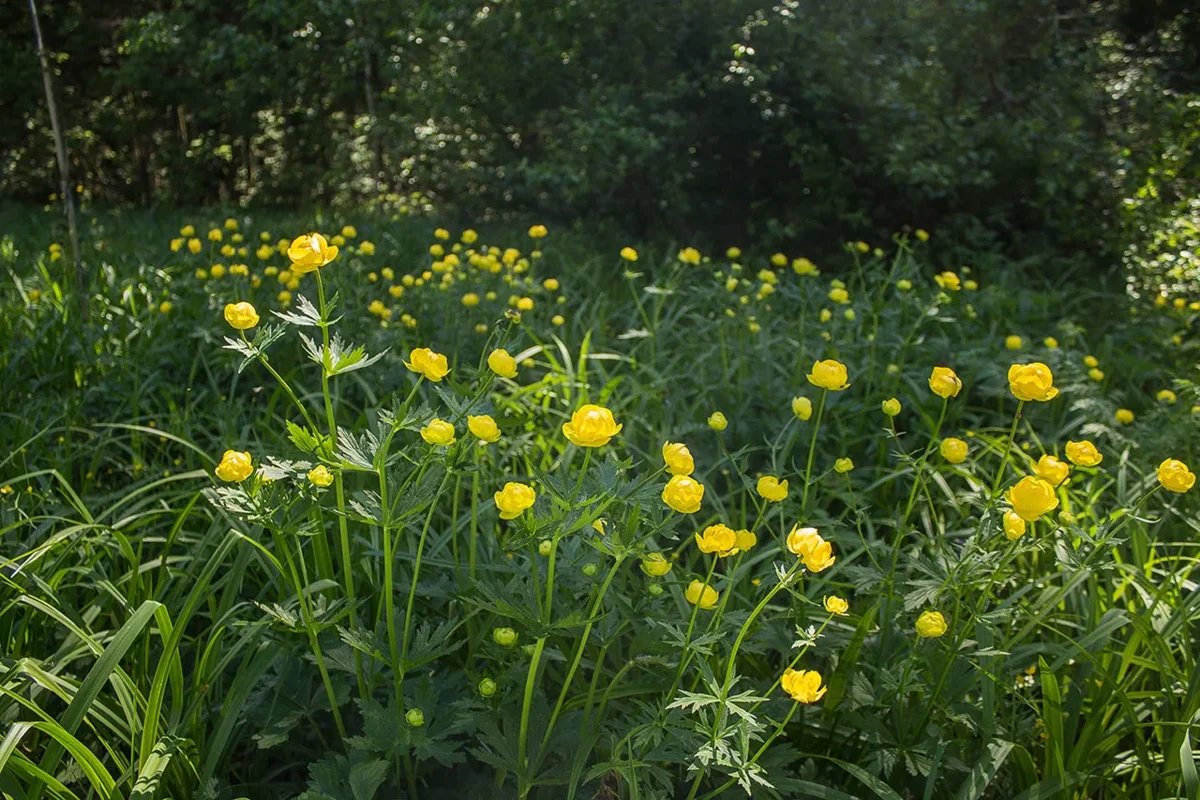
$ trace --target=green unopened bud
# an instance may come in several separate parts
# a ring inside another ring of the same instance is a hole
[[[425,721],[424,715],[422,710],[418,708],[412,708],[405,715],[406,722],[412,727],[420,727],[424,725]]]
[[[517,641],[518,635],[511,627],[498,627],[493,630],[492,639],[499,645],[505,647],[512,647]]]
[[[595,576],[598,571],[598,566],[594,563],[588,563],[583,566],[582,571],[585,576],[590,577]]]
[[[486,698],[492,697],[496,692],[498,687],[495,681],[490,678],[483,678],[478,685],[478,690],[481,695]]]
[[[527,644],[522,646],[522,650],[525,655],[532,657],[537,647],[533,644]]]
[[[552,542],[549,540],[542,540],[538,546],[538,551],[541,556],[548,557],[552,550]]]
[[[655,583],[651,583],[648,588],[649,593],[653,596],[658,596],[662,594],[664,590],[661,584]]]

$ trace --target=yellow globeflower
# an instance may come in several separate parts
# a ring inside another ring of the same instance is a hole
[[[718,432],[724,431],[728,427],[728,422],[724,414],[719,411],[715,411],[707,418],[707,423],[710,428]]]
[[[757,482],[756,489],[757,493],[769,502],[778,502],[787,498],[789,491],[787,479],[780,481],[775,476],[764,475],[759,478]]]
[[[1010,541],[1014,541],[1020,538],[1026,531],[1026,522],[1014,510],[1009,510],[1004,513],[1003,520],[1003,528],[1006,536]]]
[[[793,413],[798,420],[805,421],[811,418],[813,411],[813,406],[811,401],[808,397],[802,396],[798,396],[792,399],[791,405]]]
[[[1124,408],[1119,408],[1115,413],[1115,420],[1121,424],[1131,424],[1134,420],[1134,414],[1131,410]]]
[[[889,417],[896,417],[901,411],[901,403],[897,398],[893,397],[882,402],[881,409],[884,414]]]
[[[581,447],[599,447],[605,445],[622,430],[623,425],[615,423],[612,412],[607,408],[592,404],[585,404],[575,411],[570,421],[562,425],[563,434],[574,444]]]
[[[363,240],[358,247],[358,251],[360,254],[369,256],[375,254],[375,246],[371,241]]]
[[[833,565],[837,558],[832,555],[832,545],[820,535],[816,528],[802,528],[797,525],[793,527],[792,531],[788,534],[786,542],[788,550],[802,559],[807,569],[812,572],[819,572]]]
[[[636,262],[639,257],[638,251],[632,247],[626,246],[621,249],[620,256],[625,260],[631,262]]]
[[[661,497],[664,502],[674,510],[680,513],[689,514],[697,512],[700,508],[705,489],[703,485],[689,476],[679,475],[674,475],[664,487]]]
[[[1105,373],[1101,370],[1097,368],[1091,368],[1088,372],[1088,377],[1095,382],[1099,383],[1103,381],[1105,377]]]
[[[1085,366],[1090,368],[1094,368],[1098,367],[1099,363],[1095,357],[1091,355],[1084,356],[1083,362]]]
[[[1178,493],[1185,493],[1195,485],[1196,477],[1183,462],[1175,459],[1167,459],[1162,462],[1157,469],[1157,477],[1161,485],[1170,491]]]
[[[500,431],[493,417],[487,414],[478,416],[468,415],[468,427],[469,431],[484,443],[491,443],[497,441],[501,435]]]
[[[420,435],[428,444],[447,447],[455,443],[455,429],[451,423],[435,418],[420,430]]]
[[[928,382],[929,388],[935,395],[947,399],[956,397],[962,389],[962,382],[953,369],[936,365],[932,370]]]
[[[1085,440],[1079,442],[1068,441],[1065,447],[1065,452],[1068,459],[1073,463],[1080,466],[1091,467],[1099,465],[1103,459],[1102,455],[1091,441]]]
[[[841,362],[831,359],[815,362],[811,372],[807,376],[808,381],[812,384],[831,391],[841,391],[849,386],[847,367]]]
[[[327,487],[333,483],[334,477],[332,473],[323,465],[318,465],[308,472],[307,477],[310,482],[315,485],[322,488]]]
[[[467,229],[462,232],[461,239],[463,243],[472,244],[478,239],[478,233],[472,229]]]
[[[705,553],[715,553],[722,557],[731,555],[736,551],[737,533],[724,524],[718,524],[707,527],[704,532],[695,534],[695,540],[698,548]]]
[[[195,236],[195,230],[194,226],[189,224],[184,226],[180,229],[180,234],[182,237],[189,238]]]
[[[948,626],[945,618],[939,611],[926,611],[921,614],[916,623],[915,628],[918,634],[924,638],[936,638],[940,637],[946,633]]]
[[[528,231],[529,238],[540,239],[546,237],[548,234],[547,226],[538,224],[530,227]]]
[[[837,458],[834,465],[834,471],[839,474],[846,474],[854,469],[854,464],[851,458],[847,457]]]
[[[1053,386],[1053,374],[1048,366],[1040,362],[1036,362],[1028,364],[1012,364],[1008,372],[1008,378],[1011,392],[1018,400],[1043,402],[1051,400],[1058,395],[1058,389]]]
[[[698,580],[693,580],[689,585],[685,593],[685,598],[690,604],[695,605],[702,609],[709,610],[715,607],[719,599],[719,593],[714,589]]]
[[[668,471],[674,475],[691,475],[695,467],[693,458],[687,446],[681,443],[674,443],[667,441],[662,447],[662,456]]]
[[[928,241],[930,237],[930,234],[926,230],[922,229],[918,229],[914,232],[917,239],[923,242]]]
[[[241,482],[251,475],[253,469],[251,456],[249,452],[241,452],[227,449],[215,470],[216,477],[227,482]]]
[[[818,671],[799,671],[789,668],[784,673],[780,683],[785,692],[797,703],[810,704],[819,700],[825,695],[827,687],[822,686],[822,677]]]
[[[236,303],[230,303],[225,306],[224,317],[227,323],[232,327],[238,330],[247,330],[256,326],[259,322],[259,317],[253,305],[248,302],[243,301]]]
[[[201,240],[197,238],[190,238],[187,242],[187,247],[190,253],[197,254],[201,252],[203,246]]]
[[[1056,488],[1068,477],[1070,467],[1067,464],[1053,456],[1047,455],[1041,455],[1035,467],[1036,474]]]
[[[799,275],[817,275],[818,271],[814,263],[806,257],[800,257],[792,261],[792,267],[794,272]]]
[[[1058,500],[1053,486],[1042,478],[1028,476],[1023,478],[1008,490],[1006,498],[1017,514],[1024,520],[1028,522],[1034,522],[1044,514],[1058,506]]]
[[[227,218],[224,223],[225,229],[232,231],[238,230],[238,223],[236,219],[232,218]]]
[[[223,234],[221,230],[213,228],[209,230],[207,234],[207,239],[214,242],[223,241]]]
[[[1043,345],[1049,349],[1058,349],[1059,343],[1057,339],[1053,337],[1046,337],[1043,341]]]
[[[183,247],[186,241],[182,238],[176,238],[171,240],[170,244],[170,248],[171,252],[179,252]]]
[[[742,254],[741,248],[734,246],[728,247],[725,254],[728,259],[733,260],[739,259]]]
[[[1006,349],[1015,351],[1021,349],[1023,345],[1023,341],[1021,337],[1017,335],[1008,335],[1005,340],[1005,345]]]
[[[515,518],[534,505],[536,498],[536,493],[533,488],[525,484],[517,482],[507,482],[501,490],[494,493],[495,504],[500,513],[501,519],[510,520]]]
[[[489,368],[498,376],[511,379],[516,377],[518,369],[517,361],[510,355],[506,349],[499,348],[492,351],[489,355],[487,361]]]
[[[647,575],[653,577],[661,577],[669,573],[673,566],[672,562],[666,559],[663,554],[656,552],[652,552],[647,554],[641,561],[640,566],[641,570]]]
[[[757,543],[757,536],[752,532],[746,529],[736,530],[735,552],[745,552],[754,547]]]
[[[1159,402],[1170,404],[1174,404],[1177,402],[1177,398],[1174,392],[1169,389],[1164,388],[1157,393],[1156,398]]]
[[[410,352],[410,361],[403,362],[410,371],[415,372],[434,382],[439,382],[447,375],[450,370],[446,356],[435,352],[428,348],[416,348]]]
[[[701,260],[701,255],[699,251],[692,247],[688,247],[679,251],[678,258],[681,262],[694,265],[700,264]]]
[[[160,313],[165,314],[169,313],[173,308],[173,304],[169,301],[165,300],[160,303],[159,308]]]
[[[948,437],[942,441],[939,448],[939,452],[945,460],[952,464],[959,464],[965,461],[969,453],[969,446],[964,440],[954,437]]]
[[[341,231],[341,235],[345,238],[352,239],[357,237],[357,231],[355,227],[351,225],[345,225]]]
[[[955,273],[951,271],[944,271],[935,275],[934,279],[939,287],[948,291],[959,291],[961,287],[961,282],[959,276]]]
[[[849,605],[846,600],[837,596],[825,596],[823,599],[823,605],[827,612],[837,615],[844,615],[848,612]]]
[[[466,307],[473,307],[478,305],[480,301],[479,294],[472,292],[468,292],[462,296],[461,301],[462,305]],[[392,287],[401,289],[404,287]]]
[[[292,271],[299,273],[307,273],[319,269],[334,260],[338,254],[338,248],[329,244],[323,236],[317,233],[310,233],[293,239],[287,250],[287,254],[292,263]]]

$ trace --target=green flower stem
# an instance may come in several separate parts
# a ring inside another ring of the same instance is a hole
[[[761,600],[741,627],[729,656],[722,691],[723,695],[728,692],[732,680],[737,654],[751,626],[766,606],[776,594],[788,585],[802,563],[798,558],[781,580],[769,590],[765,597]]]
[[[259,352],[257,359],[262,365],[274,378],[300,412],[309,428],[315,432],[317,428],[308,411],[298,398],[289,384],[269,363],[265,353]],[[248,345],[251,345],[244,330],[239,332],[243,341]]]
[[[670,704],[678,687],[684,671],[690,660],[690,653],[688,649],[699,609],[699,604],[695,602],[689,621],[679,665],[671,687],[662,705],[663,710]],[[709,586],[711,582],[718,558],[715,554],[704,582],[704,586]]]
[[[344,587],[351,610],[351,623],[357,623],[357,600],[353,575],[353,563],[346,511],[345,487],[341,469],[335,471],[335,496],[338,513],[338,523]],[[330,343],[328,310],[322,276],[319,268],[315,273],[317,282],[321,331],[324,346],[321,369],[321,383],[330,443],[331,456],[337,456],[337,429],[329,382],[329,374],[331,367],[328,356]],[[355,649],[354,656],[356,678],[360,695],[364,700],[369,696],[362,665],[361,653]]]
[[[824,389],[819,400],[818,409],[810,443],[805,473],[805,481],[800,512],[802,519],[806,510],[811,482],[811,477],[816,445],[825,404],[829,389]]]
[[[530,712],[539,662],[548,637],[542,636],[536,640],[534,652],[531,658],[524,691],[519,734],[517,763],[518,775],[518,797],[522,800],[527,796],[532,787],[528,780],[526,758]],[[542,612],[544,626],[548,628],[552,615],[552,609],[557,546],[558,537],[551,539],[551,548],[548,561],[546,597]],[[539,567],[535,558],[533,565],[536,572]]]
[[[439,486],[430,502],[429,511],[426,516],[418,542],[408,596],[404,620],[401,653],[401,662],[398,666],[399,674],[397,691],[401,691],[404,674],[403,661],[407,658],[410,639],[413,610],[417,585],[422,562],[424,548],[438,500],[445,488],[452,473],[448,468]],[[392,587],[388,586],[386,591],[390,592]]]
[[[618,556],[608,573],[589,612],[589,619],[585,626],[575,653],[573,661],[564,680],[561,690],[551,715],[541,742],[540,749],[544,750],[550,738],[554,726],[562,707],[582,658],[591,630],[604,598],[623,560],[623,556]]]
[[[276,531],[271,531],[277,548],[283,553],[298,601],[310,644],[328,699],[340,739],[345,742],[346,732],[332,683],[320,645],[315,623],[299,576],[289,547],[284,536]]]
[[[1019,401],[1012,423],[1002,456],[1001,462],[996,474],[991,491],[992,496],[995,496],[1001,484],[1015,435],[1016,430],[1021,416],[1025,401]]]
[[[771,734],[761,745],[751,758],[746,767],[748,769],[754,765],[786,727],[800,706],[799,702],[793,701],[788,713]],[[712,800],[726,791],[734,785],[736,779],[730,778],[724,784],[704,795],[703,800]],[[695,791],[699,786],[697,781],[689,798],[694,796]]]
[[[473,456],[474,469],[472,474],[469,546],[468,547],[468,576],[470,581],[474,582],[476,574],[476,562],[478,527],[479,472],[480,454],[480,447],[476,445],[473,449]]]

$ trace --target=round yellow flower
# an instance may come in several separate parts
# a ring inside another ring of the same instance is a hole
[[[1028,522],[1033,522],[1037,520],[1044,514],[1058,506],[1058,500],[1053,486],[1042,478],[1029,476],[1023,478],[1016,484],[1008,490],[1006,498],[1013,509],[1022,519]]]
[[[374,244],[370,241],[364,240],[359,244],[358,249],[360,254],[369,256],[374,254],[376,249]]]
[[[695,540],[698,548],[705,553],[715,553],[722,557],[731,555],[736,551],[737,533],[724,524],[719,523],[708,527],[701,533],[695,533]]]
[[[718,432],[724,431],[727,428],[728,422],[724,414],[719,411],[715,411],[707,418],[707,423],[710,428]]]
[[[662,456],[668,471],[674,475],[691,475],[695,467],[693,458],[687,446],[681,443],[674,443],[667,441],[662,447]]]
[[[189,238],[195,236],[195,230],[194,226],[189,224],[184,226],[180,229],[180,234],[182,237]]]
[[[315,485],[322,488],[327,487],[333,483],[334,477],[332,473],[323,465],[318,465],[308,472],[307,477],[310,482]]]
[[[1023,341],[1021,337],[1017,335],[1008,335],[1005,340],[1005,348],[1011,351],[1020,350],[1023,345]]]
[[[1047,455],[1041,455],[1035,467],[1035,471],[1039,477],[1056,487],[1060,485],[1068,476],[1070,468],[1067,464],[1053,456]]]
[[[939,611],[926,611],[921,614],[916,623],[915,628],[918,634],[924,638],[938,638],[945,634],[948,628],[946,619]]]
[[[807,569],[812,572],[819,572],[833,565],[837,558],[832,555],[832,545],[822,537],[816,528],[808,527],[802,528],[797,525],[788,534],[786,544],[789,551],[803,560]]]
[[[837,615],[845,615],[848,611],[849,605],[846,600],[837,596],[825,596],[823,599],[823,605],[827,612]]]
[[[754,547],[757,543],[757,536],[751,531],[745,529],[741,529],[736,532],[735,552],[745,552]]]
[[[201,252],[203,246],[201,240],[197,238],[190,238],[187,242],[187,247],[190,253],[197,254]]]
[[[641,561],[640,566],[641,570],[647,575],[653,577],[660,577],[664,576],[671,571],[673,564],[663,554],[656,552],[652,552],[647,554]]]
[[[1098,450],[1093,443],[1088,440],[1078,442],[1068,441],[1065,447],[1065,452],[1068,460],[1077,465],[1087,467],[1093,467],[1099,465],[1103,459],[1103,455]]]
[[[791,404],[792,410],[797,419],[802,421],[806,421],[811,418],[813,411],[813,406],[811,400],[807,397],[803,396],[799,396],[792,399]]]
[[[787,479],[780,481],[775,476],[764,475],[759,478],[757,482],[756,489],[757,493],[769,502],[778,502],[787,498],[789,491]]]
[[[689,585],[685,592],[685,598],[690,604],[695,605],[702,609],[709,610],[715,607],[719,599],[719,593],[714,589],[698,580],[693,580]]]
[[[615,423],[612,412],[607,408],[592,404],[585,404],[575,411],[570,421],[562,424],[562,430],[567,439],[574,444],[581,447],[599,447],[605,445],[622,430],[623,425]]]
[[[948,291],[959,291],[961,287],[961,282],[959,276],[955,273],[951,271],[944,271],[934,276],[935,281],[939,287]]]
[[[801,257],[792,261],[792,267],[794,272],[799,275],[814,275],[819,274],[815,265],[809,258]]]
[[[1134,414],[1131,410],[1124,408],[1119,408],[1115,413],[1115,420],[1121,424],[1131,424],[1134,420]]]
[[[832,359],[815,362],[812,370],[807,376],[808,381],[812,384],[831,391],[841,391],[849,386],[847,367],[840,362]]]
[[[825,695],[827,687],[822,686],[822,677],[818,671],[799,671],[789,668],[784,673],[781,679],[781,687],[796,703],[811,704],[821,699]]]
[[[703,485],[689,476],[681,475],[674,475],[664,487],[661,497],[664,502],[674,510],[680,513],[689,514],[697,512],[700,508],[705,489]]]
[[[500,513],[501,519],[509,520],[514,519],[534,505],[536,498],[535,489],[525,484],[517,482],[507,482],[501,490],[494,493],[495,504]]]
[[[501,435],[500,431],[493,417],[485,414],[476,416],[472,415],[468,415],[468,427],[469,431],[484,443],[491,443],[497,441]]]
[[[565,324],[565,318],[561,315],[554,315],[551,319],[551,323],[556,326],[561,326]]]
[[[1058,349],[1059,343],[1056,338],[1052,337],[1046,337],[1043,341],[1044,346],[1050,349]]]
[[[701,255],[699,251],[691,246],[679,251],[678,258],[681,262],[694,265],[700,264],[701,260]]]
[[[455,443],[455,429],[451,423],[435,418],[420,430],[420,434],[424,441],[431,445],[447,447]]]
[[[535,225],[529,228],[528,233],[529,237],[535,239],[540,239],[546,237],[548,234],[548,230],[546,226],[542,225]]]
[[[962,389],[962,382],[953,369],[936,365],[932,370],[928,382],[929,388],[935,395],[947,399],[956,397]]]
[[[881,407],[882,413],[889,417],[895,417],[901,412],[902,408],[900,401],[897,398],[893,397],[882,402]]]
[[[238,223],[236,219],[232,218],[227,218],[224,223],[225,229],[232,231],[236,231],[238,228]]]
[[[216,476],[223,481],[230,482],[241,482],[250,476],[253,471],[252,460],[250,453],[231,450],[226,450],[223,455],[221,460],[215,470]]]
[[[727,258],[731,260],[735,260],[741,256],[742,252],[740,248],[735,246],[732,246],[727,249],[725,254]]]
[[[468,292],[462,296],[461,301],[462,305],[466,307],[473,307],[478,305],[480,301],[479,294],[472,292]],[[404,288],[402,287],[392,287],[395,288]]]
[[[834,471],[839,474],[846,474],[854,469],[854,464],[851,458],[847,457],[837,458],[834,465]]]
[[[448,374],[450,370],[446,356],[435,352],[428,348],[416,348],[410,352],[410,361],[403,362],[410,371],[420,374],[427,379],[434,382],[439,382]]]
[[[1043,402],[1051,400],[1058,395],[1058,389],[1053,386],[1053,374],[1048,366],[1040,362],[1035,362],[1028,364],[1012,364],[1008,372],[1008,378],[1011,392],[1018,400]]]
[[[1026,531],[1026,522],[1014,510],[1009,510],[1004,513],[1003,520],[1003,528],[1006,536],[1010,541],[1014,541],[1020,538]]]
[[[292,263],[292,271],[303,274],[317,270],[333,261],[338,256],[338,248],[329,244],[323,236],[317,233],[310,233],[294,239],[288,247],[287,254]]]
[[[1157,393],[1156,398],[1159,402],[1170,404],[1175,404],[1177,401],[1177,397],[1173,391],[1164,388]]]
[[[954,437],[947,437],[940,444],[939,451],[943,458],[948,462],[952,464],[959,464],[965,461],[969,453],[969,446],[964,440]]]
[[[1157,469],[1157,477],[1161,485],[1170,491],[1178,493],[1185,493],[1195,485],[1196,477],[1183,462],[1175,459],[1167,459],[1162,462]]]
[[[516,377],[518,369],[517,361],[510,355],[506,349],[499,348],[492,351],[489,355],[487,361],[489,368],[498,376],[511,379]]]
[[[173,308],[173,304],[169,301],[164,300],[160,303],[159,308],[159,312],[163,314],[169,313]]]
[[[928,241],[930,237],[929,233],[923,229],[918,229],[914,232],[917,239],[923,242]]]
[[[259,317],[253,305],[248,302],[243,301],[236,303],[230,303],[225,306],[224,317],[227,323],[232,327],[238,330],[246,330],[255,327],[259,322]]]
[[[620,255],[624,260],[631,262],[636,262],[639,257],[638,251],[631,247],[628,246],[621,248]]]
[[[1085,366],[1091,368],[1098,367],[1099,362],[1095,357],[1091,355],[1086,355],[1083,360]]]
[[[833,302],[840,304],[846,304],[851,300],[848,291],[843,288],[833,288],[828,294],[829,299]]]
[[[1097,368],[1093,368],[1088,371],[1088,377],[1093,381],[1098,383],[1103,381],[1105,377],[1105,373],[1101,370]]]

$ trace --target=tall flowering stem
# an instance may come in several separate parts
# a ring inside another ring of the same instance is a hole
[[[336,455],[338,433],[329,383],[329,374],[332,368],[330,361],[330,343],[328,307],[321,273],[318,269],[315,273],[317,283],[321,332],[324,346],[321,369],[321,384],[329,436],[331,454]],[[357,601],[353,573],[353,563],[348,528],[344,480],[340,469],[335,474],[335,496],[338,513],[338,523],[344,587],[351,610],[351,621],[357,620],[356,605]],[[369,696],[362,665],[361,654],[355,649],[354,656],[356,678],[360,695],[364,700]]]
[[[1001,484],[1007,463],[1007,461],[1015,436],[1016,430],[1020,420],[1025,401],[1019,401],[1004,448],[1000,465],[997,471],[993,484],[991,492],[993,496],[995,496]]]
[[[816,444],[820,428],[824,407],[829,390],[823,389],[819,402],[808,454],[805,473],[805,481],[800,512],[802,517],[806,510],[811,481],[811,476]]]

